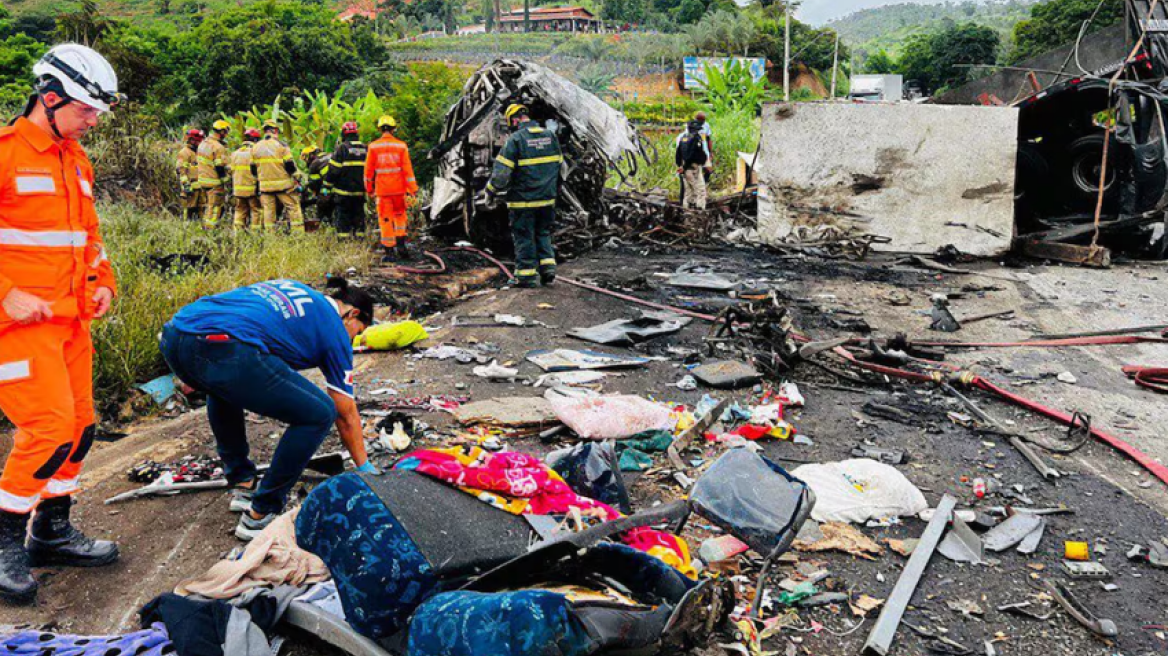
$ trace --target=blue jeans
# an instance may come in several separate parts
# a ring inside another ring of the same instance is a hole
[[[282,512],[289,493],[328,434],[337,417],[335,405],[329,396],[277,357],[236,340],[210,341],[203,336],[184,333],[167,324],[162,332],[161,351],[170,368],[183,382],[208,395],[208,417],[227,479],[232,485],[254,479],[258,470],[249,457],[244,411],[249,410],[289,425],[276,448],[269,470],[262,478],[252,502],[252,510],[262,514]]]

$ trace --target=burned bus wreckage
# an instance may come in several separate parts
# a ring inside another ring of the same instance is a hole
[[[495,158],[510,135],[500,110],[512,103],[522,103],[530,109],[533,119],[556,132],[565,154],[557,209],[561,224],[582,232],[605,224],[604,191],[609,174],[625,178],[656,158],[648,142],[622,114],[591,94],[545,67],[529,62],[503,59],[482,67],[467,81],[461,98],[447,113],[441,141],[428,155],[439,162],[430,214],[430,232],[446,238],[468,238],[475,242],[508,249],[507,208],[486,208],[482,193],[490,177]]]

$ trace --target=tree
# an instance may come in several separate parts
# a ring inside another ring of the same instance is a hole
[[[644,22],[648,16],[648,5],[646,0],[607,0],[602,4],[601,14],[602,18],[623,23],[630,23],[639,24]]]
[[[270,103],[282,94],[297,94],[300,90],[335,89],[360,72],[361,67],[348,26],[335,21],[333,12],[325,7],[288,1],[268,0],[260,3],[225,10],[209,17],[197,27],[177,37],[173,51],[165,54],[163,66],[169,73],[158,96],[181,118],[199,112],[209,113],[232,112]]]
[[[863,69],[865,73],[872,74],[892,74],[897,72],[898,64],[885,50],[881,49],[868,57],[864,63]]]
[[[905,44],[900,60],[901,73],[909,80],[917,80],[925,90],[934,93],[961,85],[969,80],[973,70],[967,65],[995,63],[1000,40],[998,35],[993,29],[972,23],[964,23],[939,32],[914,34]]]
[[[33,65],[47,50],[49,46],[23,34],[16,34],[0,41],[0,109],[4,110],[3,116],[7,116],[10,110],[14,109],[24,101],[31,92],[34,80],[31,71]]]
[[[676,11],[677,21],[682,24],[690,24],[697,23],[702,17],[706,10],[705,4],[700,0],[682,0]]]
[[[1007,63],[1017,63],[1073,41],[1077,38],[1083,25],[1099,6],[1099,11],[1086,33],[1094,32],[1123,20],[1125,13],[1123,0],[1104,0],[1101,7],[1098,0],[1049,0],[1031,8],[1031,17],[1016,24],[1013,31],[1014,47],[1007,58]]]

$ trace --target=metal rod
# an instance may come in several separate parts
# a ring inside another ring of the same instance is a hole
[[[932,518],[922,534],[919,542],[912,554],[870,633],[863,647],[863,652],[885,656],[889,650],[904,614],[929,563],[946,527],[949,523],[957,500],[952,496],[946,494],[939,502]]]

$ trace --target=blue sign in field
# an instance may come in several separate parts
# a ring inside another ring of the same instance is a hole
[[[766,75],[766,58],[693,57],[685,57],[683,61],[684,77],[684,89],[689,90],[697,90],[702,88],[706,81],[706,66],[724,68],[729,61],[737,61],[740,65],[748,67],[754,80],[758,81]]]

